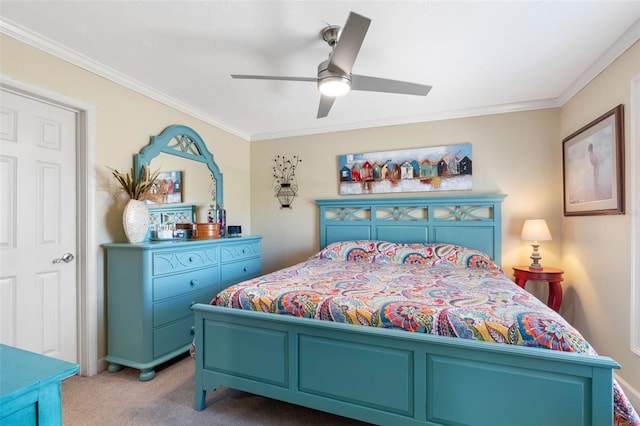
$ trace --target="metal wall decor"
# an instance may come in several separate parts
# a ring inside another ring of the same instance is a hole
[[[297,195],[298,187],[296,177],[296,169],[298,165],[302,160],[295,154],[290,160],[287,157],[278,155],[274,160],[273,173],[273,182],[275,194],[282,208],[291,208],[291,205],[294,199]]]

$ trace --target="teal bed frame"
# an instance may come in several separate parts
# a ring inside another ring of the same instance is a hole
[[[610,358],[369,327],[196,304],[192,307],[195,312],[195,410],[204,410],[207,392],[224,386],[376,424],[391,425],[611,425],[613,421],[613,370],[620,366]],[[501,205],[504,195],[475,195],[450,197],[371,198],[318,200],[321,248],[337,240],[362,239],[382,239],[397,242],[450,242],[482,250],[499,263],[501,254]]]

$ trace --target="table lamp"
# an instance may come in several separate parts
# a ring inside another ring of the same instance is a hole
[[[547,241],[552,240],[550,232],[545,220],[541,219],[534,219],[532,220],[525,220],[521,234],[521,240],[532,242],[533,251],[530,257],[533,261],[528,268],[535,270],[540,270],[543,268],[539,261],[541,257],[538,251],[540,241]]]

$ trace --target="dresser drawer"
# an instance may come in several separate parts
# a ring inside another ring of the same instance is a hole
[[[250,242],[234,244],[228,244],[221,247],[221,261],[225,262],[255,257],[260,255],[260,244],[259,240],[254,242]]]
[[[214,285],[195,292],[191,292],[187,294],[161,302],[155,303],[153,307],[153,326],[157,327],[184,317],[192,315],[191,306],[194,303],[210,303],[218,291],[218,286]]]
[[[221,265],[221,278],[222,282],[227,282],[232,281],[239,282],[259,275],[261,268],[261,258],[255,258]]]
[[[0,418],[0,424],[11,425],[38,425],[38,418],[37,407],[38,401],[31,401],[26,405],[23,406],[19,403],[16,404],[13,400],[8,402],[16,406],[17,410],[5,416]],[[26,397],[19,401],[27,400]],[[6,410],[3,410],[3,415]]]
[[[218,247],[198,250],[188,250],[153,253],[153,276],[164,274],[180,272],[195,268],[204,267],[213,264],[218,263]]]
[[[177,296],[188,292],[192,292],[202,288],[214,285],[218,283],[218,266],[185,272],[181,274],[165,276],[153,279],[153,302],[172,297]]]
[[[159,357],[169,352],[189,344],[193,339],[192,332],[192,328],[194,324],[193,317],[187,317],[187,318],[160,328],[154,329],[153,334],[153,353],[155,358]]]

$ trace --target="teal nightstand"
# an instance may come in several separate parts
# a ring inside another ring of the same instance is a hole
[[[66,378],[77,373],[79,369],[78,365],[8,346],[0,344],[0,424],[39,425],[62,425],[61,381]]]

